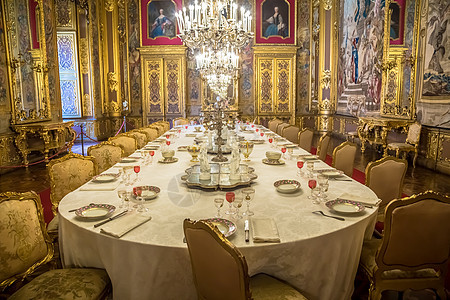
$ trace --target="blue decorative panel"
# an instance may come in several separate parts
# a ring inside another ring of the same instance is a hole
[[[63,117],[76,117],[80,116],[80,112],[78,100],[77,88],[77,84],[76,80],[61,80],[60,83],[61,92],[62,110]]]
[[[58,35],[57,39],[58,53],[59,68],[60,72],[63,71],[75,71],[76,69],[75,62],[75,58],[74,35]]]

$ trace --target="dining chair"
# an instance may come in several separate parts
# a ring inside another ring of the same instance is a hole
[[[282,132],[282,136],[291,142],[297,144],[298,142],[298,137],[300,129],[296,126],[295,125],[285,126]]]
[[[268,124],[268,129],[273,132],[276,133],[278,125],[282,123],[283,123],[283,121],[279,119],[275,118],[275,119],[269,121]]]
[[[248,274],[248,267],[245,258],[239,250],[223,236],[223,234],[213,225],[205,221],[193,221],[186,219],[183,224],[185,237],[188,247],[194,277],[194,281],[199,299],[212,300],[232,299],[236,300],[243,299],[306,299],[303,295],[292,287],[285,283],[275,278],[265,274],[258,274],[250,278]]]
[[[166,130],[165,131],[165,126],[163,124],[157,123],[153,123],[148,126],[150,128],[156,129],[158,132],[158,137],[162,135]]]
[[[418,123],[414,123],[409,126],[407,137],[405,143],[389,143],[387,146],[387,150],[395,150],[397,159],[399,156],[400,152],[404,152],[403,158],[405,158],[407,153],[414,152],[413,164],[413,168],[415,168],[418,154],[418,149],[420,138],[421,129],[422,125]]]
[[[147,127],[143,127],[138,129],[140,130],[138,131],[145,133],[147,137],[147,143],[152,141],[158,138],[158,130],[154,128]]]
[[[173,126],[187,125],[189,124],[189,120],[185,118],[180,117],[173,120]]]
[[[287,123],[283,123],[285,122],[278,124],[276,131],[276,133],[280,136],[282,136],[283,129],[288,126],[290,125]]]
[[[128,133],[122,133],[116,136],[112,137],[111,137],[107,140],[122,146],[124,150],[124,156],[126,157],[130,155],[136,151],[137,147],[137,143],[136,138],[132,135]]]
[[[393,200],[386,206],[385,217],[384,234],[381,239],[372,239],[364,242],[360,261],[360,270],[370,279],[369,299],[376,300],[381,299],[381,295],[384,290],[404,291],[408,289],[418,290],[429,289],[435,290],[440,299],[446,299],[446,293],[444,287],[445,279],[448,271],[450,242],[450,197],[430,191],[407,198]]]
[[[161,121],[157,121],[156,123],[162,125],[164,129],[164,132],[162,133],[169,131],[170,129],[170,123],[167,121],[159,120]]]
[[[87,155],[93,157],[97,165],[98,173],[101,173],[110,168],[117,163],[121,161],[122,157],[124,157],[124,151],[121,145],[115,144],[109,141],[104,141],[104,142],[91,146],[87,150]]]
[[[51,261],[54,254],[54,249],[49,236],[46,232],[42,206],[38,195],[34,192],[17,193],[12,191],[5,193],[0,193],[0,215],[5,217],[0,218],[0,238],[2,246],[0,248],[0,259],[2,263],[0,270],[0,291],[5,292],[5,290],[16,282],[20,282],[31,278],[39,267]],[[110,280],[105,270],[97,269],[56,269],[48,271],[38,276],[23,286],[8,298],[12,300],[19,299],[105,299],[111,289]]]
[[[331,140],[330,134],[325,133],[321,138],[320,138],[317,149],[317,154],[320,160],[325,161],[327,154],[328,149],[330,140]]]
[[[129,134],[133,136],[136,140],[137,149],[139,149],[143,147],[147,144],[147,135],[144,133],[140,132],[140,131],[135,129],[128,132]]]
[[[356,144],[347,141],[342,143],[335,148],[333,152],[332,159],[332,166],[338,170],[342,170],[346,176],[352,177],[353,173],[353,169],[356,152],[357,148]]]
[[[403,187],[403,182],[407,168],[407,161],[390,156],[388,156],[368,164],[365,171],[365,185],[369,187],[378,197],[381,201],[378,212],[378,221],[383,222],[384,220],[384,209],[388,203],[394,199],[401,198]]]
[[[300,131],[298,135],[298,139],[299,147],[309,152],[311,152],[312,142],[314,135],[314,131],[308,128],[306,128],[301,131]]]

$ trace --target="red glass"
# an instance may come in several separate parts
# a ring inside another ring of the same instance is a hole
[[[315,179],[310,179],[308,182],[308,184],[309,188],[313,189],[316,188],[317,183]]]
[[[273,138],[269,138],[269,143],[272,143],[273,142]]]
[[[254,131],[258,132],[260,130],[258,128]],[[252,125],[252,127],[253,127],[253,126]]]
[[[154,156],[155,152],[156,151],[150,150],[149,153],[151,156]]]
[[[264,135],[263,131],[262,133],[261,131],[260,136],[263,137]]]
[[[253,124],[251,126],[253,129],[255,125]]]
[[[297,161],[297,166],[300,170],[304,165],[304,161]]]
[[[187,126],[186,124],[185,129],[188,129],[188,125]]]
[[[249,125],[249,122],[247,120],[246,124]]]
[[[168,139],[166,142],[167,147],[168,146],[170,145],[170,141]]]
[[[233,192],[227,192],[226,195],[226,200],[230,203],[234,201],[235,197],[235,193]]]
[[[168,134],[166,134],[166,139],[169,139],[170,137],[170,135]]]
[[[286,152],[286,148],[284,147],[282,147],[281,150],[282,153],[285,153]]]
[[[140,166],[134,166],[134,171],[136,174],[140,172]]]

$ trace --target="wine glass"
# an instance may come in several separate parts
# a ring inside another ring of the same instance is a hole
[[[124,174],[124,178],[125,184],[126,186],[130,186],[132,183],[131,177],[132,173],[133,167],[129,166],[125,166],[127,167],[123,167]]]
[[[144,197],[137,195],[135,195],[137,196],[130,198],[134,200],[131,200],[138,205],[136,211],[139,212],[147,212],[148,210],[148,208],[144,207],[145,199]]]
[[[262,138],[264,137],[264,132],[260,132],[261,139]]]
[[[320,174],[317,177],[317,179],[319,187],[319,194],[318,192],[319,200],[320,198],[323,202],[329,196],[325,195],[328,190],[328,186],[329,186],[328,182],[328,178],[326,175]]]
[[[155,151],[154,150],[150,150],[149,152],[150,158],[150,165],[153,161],[153,156],[155,155]]]
[[[165,136],[168,141],[170,137],[170,134],[166,134]]]
[[[214,201],[215,206],[217,209],[217,213],[215,217],[219,218],[222,217],[221,212],[220,214],[220,210],[223,206],[224,200],[223,198],[215,198]]]
[[[132,196],[132,192],[127,190],[126,190],[124,194],[124,200],[126,204],[125,205],[127,208],[127,210],[132,211],[133,209],[131,208],[129,203]]]
[[[127,190],[123,188],[117,191],[118,196],[121,200],[121,205],[120,203],[119,208],[121,208],[125,206],[125,197]]]
[[[314,161],[308,161],[307,164],[308,177],[313,177],[314,165]]]
[[[226,195],[226,200],[227,200],[229,204],[229,209],[224,213],[228,215],[233,215],[234,213],[232,206],[232,204],[235,200],[235,193],[233,192],[227,192]]]
[[[319,202],[314,194],[314,191],[317,185],[317,181],[314,178],[310,178],[308,182],[308,186],[311,190],[311,192],[310,196],[307,197],[310,199],[311,199],[313,204],[318,204]]]
[[[240,149],[242,153],[243,154],[245,159],[242,161],[246,161],[246,162],[250,161],[249,156],[252,153],[254,145],[252,142],[244,141],[242,142],[240,142]]]
[[[234,201],[233,200],[233,205],[235,209],[235,212],[234,217],[236,220],[241,219],[243,218],[241,214],[240,215],[239,210],[242,206],[243,202],[243,198],[241,197],[236,197]]]
[[[282,157],[285,158],[285,155],[287,148],[284,146],[281,147]]]
[[[250,202],[253,200],[255,193],[255,189],[251,188],[246,188],[242,190],[243,195],[245,195],[244,197],[244,201],[245,199],[247,206],[247,210],[242,214],[246,216],[250,216],[254,215],[254,212],[250,211],[249,206],[250,206]]]
[[[139,174],[140,170],[141,169],[139,165],[135,165],[133,169],[136,175],[134,182],[137,182],[139,178]]]
[[[273,137],[271,135],[268,139],[269,142],[271,147],[273,147],[273,143],[272,145],[273,141]]]

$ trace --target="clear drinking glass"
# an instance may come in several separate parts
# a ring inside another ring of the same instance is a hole
[[[319,187],[319,191],[318,196],[321,201],[325,202],[327,197],[326,193],[328,190],[328,185],[329,187],[328,181],[328,177],[324,175],[320,174],[321,175],[318,175],[317,179]]]
[[[308,177],[313,177],[314,165],[314,161],[308,161],[307,164]]]
[[[126,191],[124,195],[125,206],[128,211],[132,211],[133,210],[130,204],[130,200],[132,196],[132,192],[130,191]]]
[[[234,201],[233,200],[233,205],[235,209],[235,212],[234,217],[236,220],[241,219],[243,218],[241,214],[240,215],[239,210],[242,206],[243,202],[243,198],[241,197],[236,197]]]
[[[251,188],[245,188],[242,190],[243,198],[246,202],[247,206],[247,210],[242,214],[246,216],[250,216],[254,215],[254,212],[250,211],[249,206],[250,208],[250,203],[253,199],[255,194],[255,189]]]
[[[120,203],[119,208],[123,208],[125,205],[125,197],[127,190],[123,188],[117,191],[118,196],[121,200],[121,205]]]
[[[137,197],[132,197],[133,201],[134,202],[138,205],[137,208],[137,212],[147,212],[148,210],[148,208],[144,207],[145,199],[146,198],[139,196],[135,196]]]
[[[222,217],[221,212],[220,214],[220,210],[223,206],[224,200],[223,198],[215,198],[214,201],[215,206],[217,209],[217,213],[215,217],[219,218]]]
[[[133,167],[129,166],[125,166],[127,167],[123,167],[124,175],[124,177],[125,185],[128,186],[132,185],[132,177]]]

